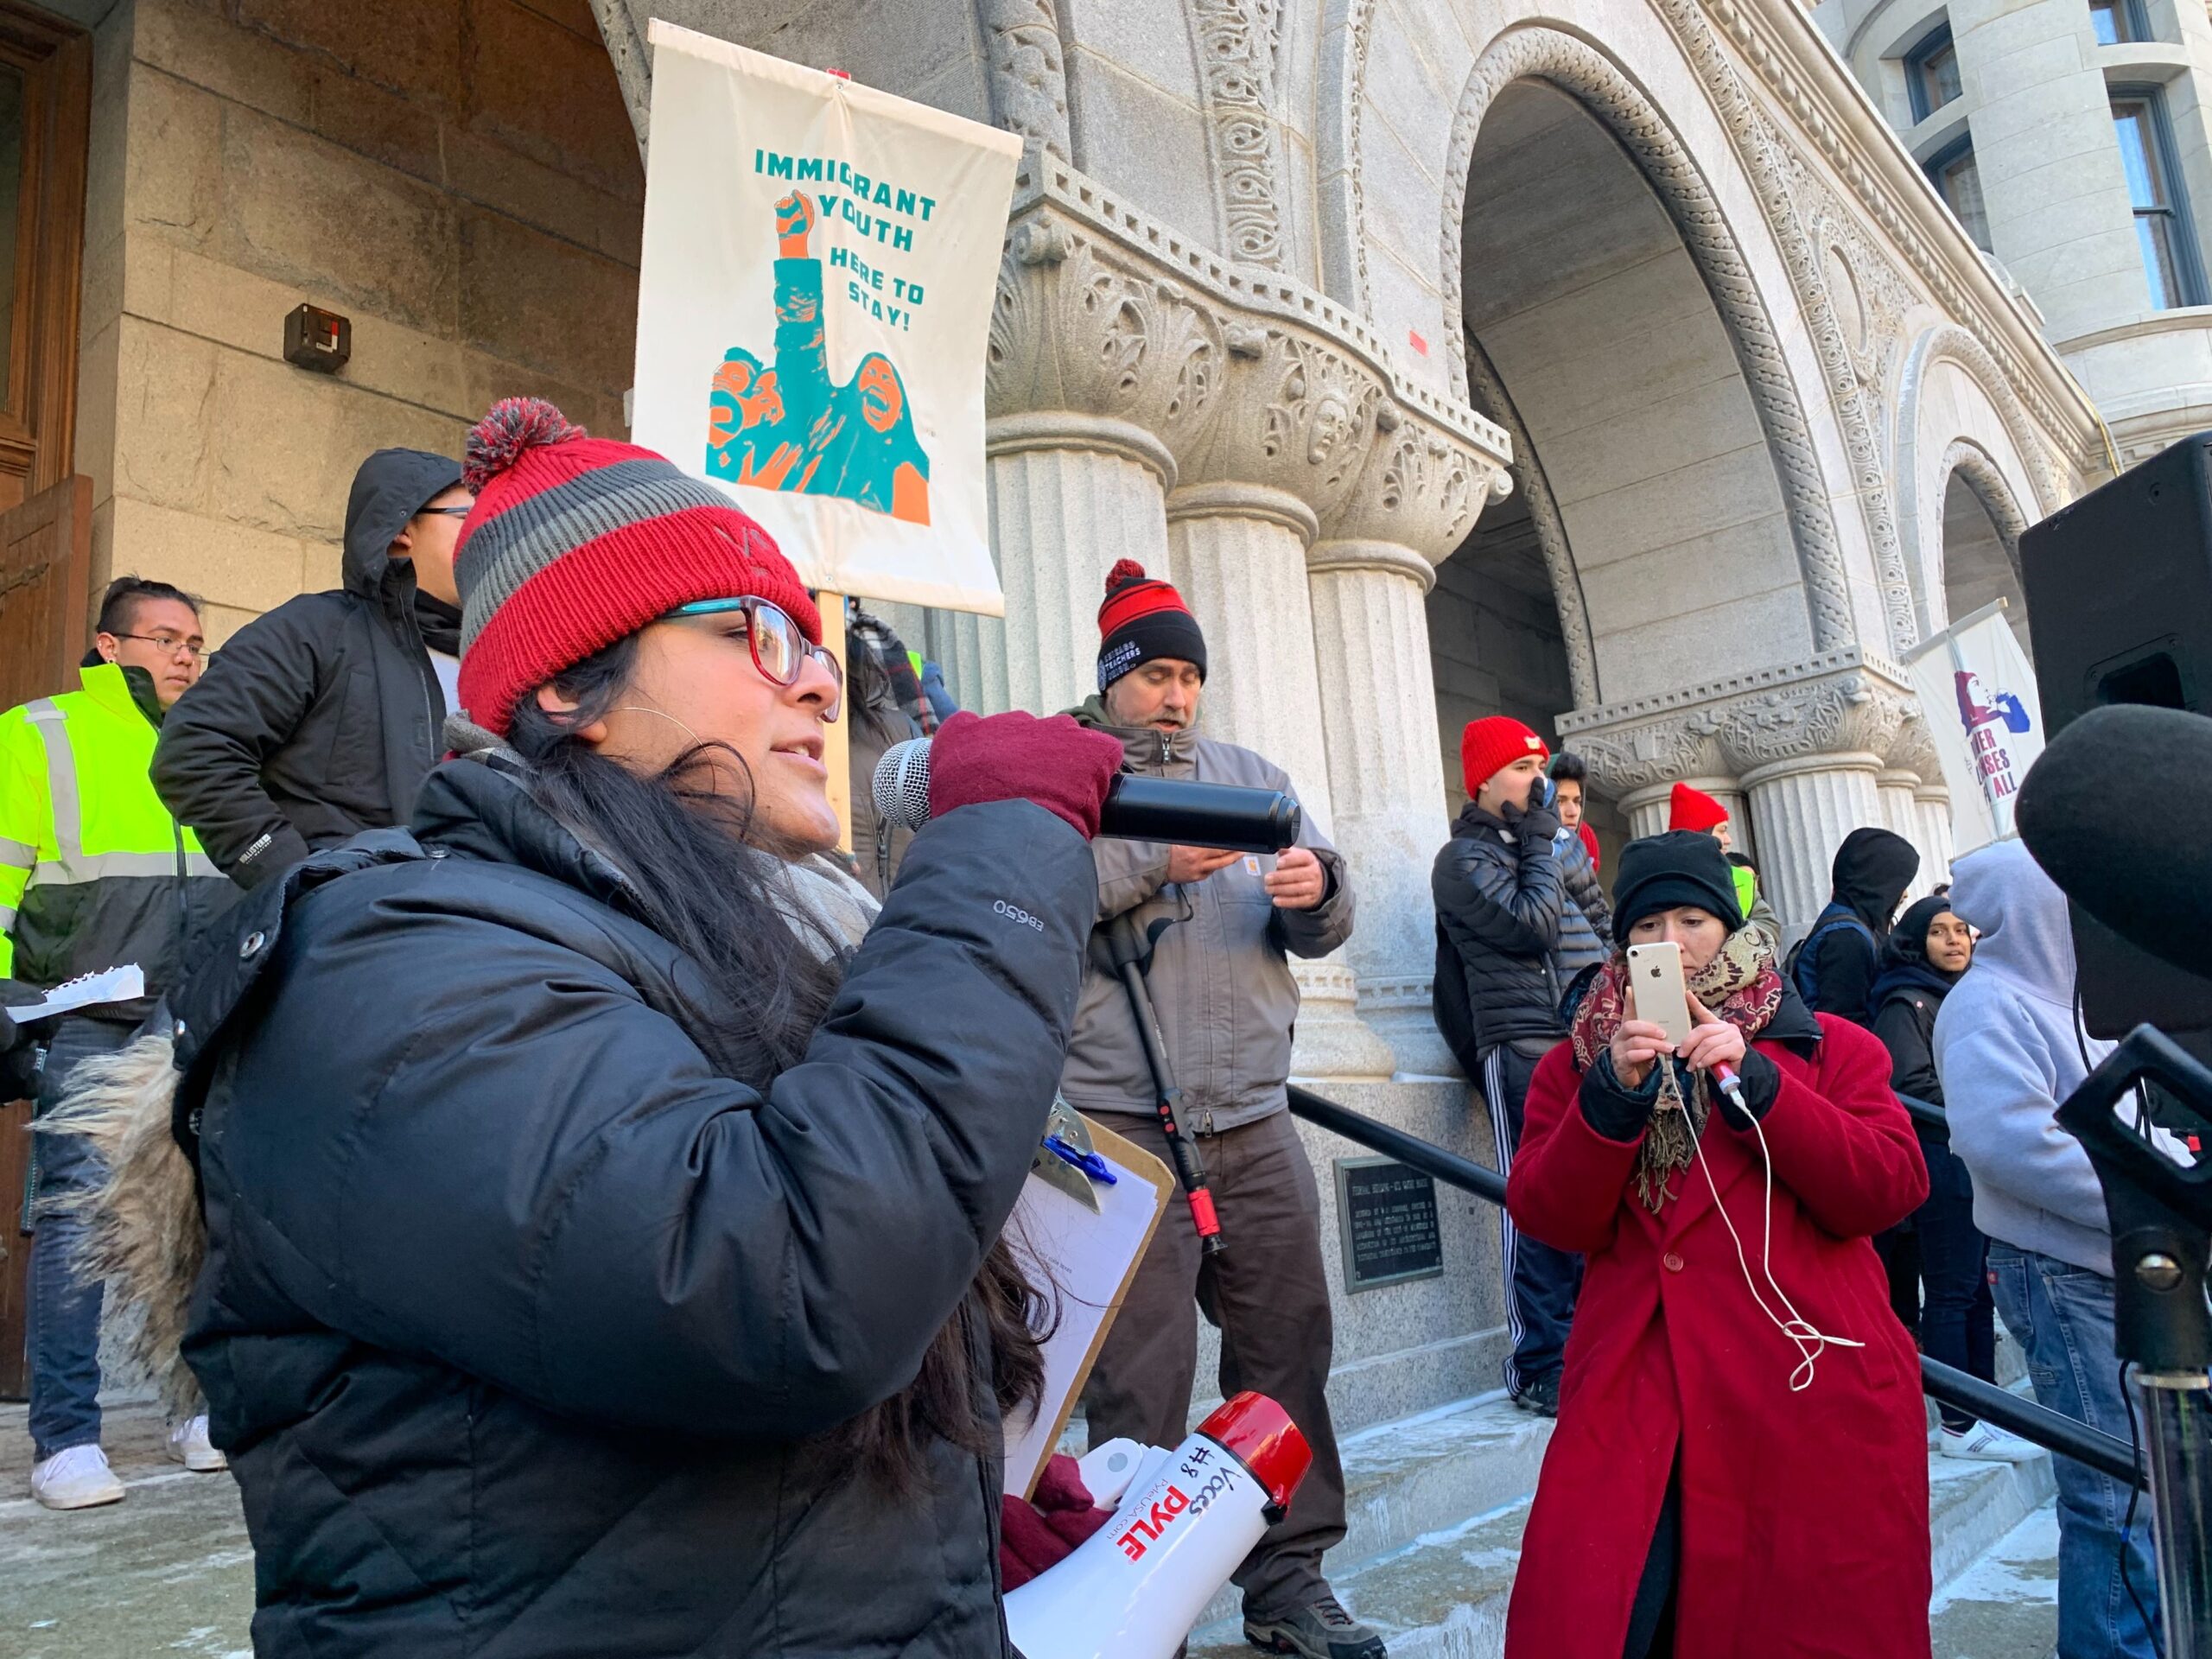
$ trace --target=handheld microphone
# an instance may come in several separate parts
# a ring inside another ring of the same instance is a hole
[[[2032,766],[2017,798],[2016,823],[2027,849],[2054,881],[2084,910],[2125,940],[2189,974],[2212,979],[2212,887],[2195,839],[2212,819],[2212,718],[2181,710],[2144,705],[2113,705],[2092,710],[2065,727]],[[2147,785],[2156,787],[2155,804],[2138,805]]]
[[[1299,801],[1281,791],[1121,774],[1115,779],[1101,813],[1101,836],[1252,853],[1277,853],[1296,843],[1303,817]],[[880,817],[892,825],[917,830],[930,819],[930,738],[899,742],[886,750],[874,774],[871,794]]]

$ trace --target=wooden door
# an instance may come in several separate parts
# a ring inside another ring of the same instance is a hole
[[[74,670],[88,638],[92,599],[90,589],[92,482],[77,474],[0,513],[0,709],[74,687]],[[25,1350],[29,1235],[22,1229],[22,1204],[30,1148],[29,1102],[0,1104],[0,1399],[21,1399],[29,1392]]]

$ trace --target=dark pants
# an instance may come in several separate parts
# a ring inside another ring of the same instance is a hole
[[[1912,1218],[1874,1236],[1873,1242],[1885,1271],[1890,1304],[1896,1317],[1918,1344],[1922,1339],[1921,1308],[1922,1244],[1916,1230],[1917,1212]]]
[[[1972,1185],[1967,1167],[1948,1145],[1922,1140],[1922,1147],[1929,1174],[1929,1196],[1916,1215],[1921,1273],[1926,1289],[1920,1328],[1923,1347],[1930,1357],[1987,1382],[1995,1378],[1995,1312],[1987,1268],[1988,1242],[1974,1224]],[[1945,1405],[1941,1410],[1944,1427],[1961,1432],[1974,1426],[1974,1417]]]
[[[55,1201],[99,1185],[105,1169],[80,1136],[39,1136],[34,1234],[29,1274],[28,1344],[31,1373],[28,1424],[37,1460],[100,1440],[99,1340],[103,1300],[102,1284],[83,1282],[74,1270],[73,1257],[84,1231],[81,1222],[51,1211]],[[86,1058],[118,1050],[130,1040],[132,1027],[85,1019],[64,1019],[46,1052],[35,1110],[41,1115],[57,1103],[76,1065]]]
[[[1274,1618],[1327,1592],[1320,1558],[1345,1535],[1344,1477],[1325,1394],[1332,1349],[1332,1315],[1319,1238],[1319,1196],[1313,1168],[1287,1111],[1242,1127],[1198,1138],[1228,1248],[1203,1262],[1187,1209],[1178,1198],[1163,1216],[1089,1378],[1084,1395],[1090,1446],[1123,1436],[1172,1449],[1187,1434],[1198,1355],[1192,1300],[1222,1333],[1218,1383],[1224,1398],[1250,1389],[1283,1406],[1313,1449],[1313,1464],[1284,1520],[1270,1529],[1235,1575],[1250,1618]],[[1151,1121],[1116,1116],[1110,1127],[1172,1166],[1160,1127]]]
[[[1583,1259],[1520,1233],[1506,1209],[1499,1209],[1509,1332],[1514,1345],[1506,1363],[1504,1380],[1510,1394],[1517,1398],[1538,1380],[1558,1376],[1583,1273]],[[1510,1175],[1522,1135],[1526,1096],[1536,1065],[1551,1045],[1505,1043],[1488,1051],[1482,1058],[1480,1084],[1490,1109],[1500,1173]]]

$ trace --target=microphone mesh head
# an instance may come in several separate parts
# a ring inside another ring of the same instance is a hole
[[[872,779],[872,797],[878,816],[887,824],[917,830],[930,821],[930,794],[929,738],[906,740],[885,750]]]

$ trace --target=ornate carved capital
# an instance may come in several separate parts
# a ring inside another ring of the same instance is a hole
[[[1399,543],[1433,563],[1457,548],[1490,495],[1503,493],[1510,449],[1503,430],[1472,410],[1402,377],[1368,324],[1307,288],[1191,245],[1071,168],[1031,155],[1018,184],[991,330],[988,390],[993,417],[1062,409],[1133,423],[1154,433],[1173,454],[1181,486],[1257,485],[1296,497],[1317,515],[1324,539]]]
[[[1910,713],[1900,725],[1897,737],[1885,754],[1890,767],[1915,773],[1922,785],[1942,786],[1944,773],[1931,734],[1920,712]]]
[[[1789,668],[1759,671],[1664,695],[1570,713],[1560,721],[1561,741],[1585,757],[1599,787],[1616,797],[1697,774],[1737,777],[1781,763],[1826,754],[1891,755],[1914,706],[1902,670],[1852,646]]]

